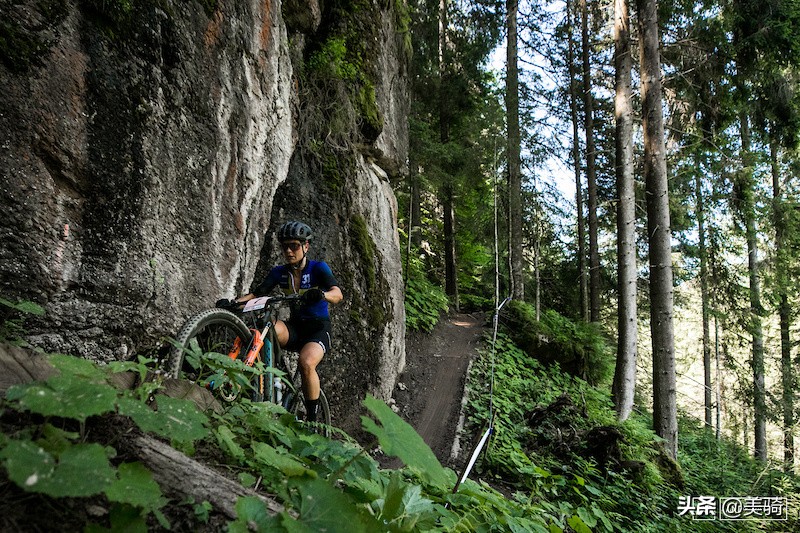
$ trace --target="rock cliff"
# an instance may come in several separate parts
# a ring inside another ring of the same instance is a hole
[[[315,0],[79,0],[0,0],[0,87],[0,197],[5,215],[0,219],[0,297],[32,300],[46,307],[46,317],[28,325],[30,342],[45,349],[102,360],[127,359],[157,350],[165,335],[173,334],[188,315],[212,304],[216,298],[246,292],[279,256],[271,233],[285,219],[302,219],[317,229],[311,255],[329,262],[340,281],[346,300],[333,311],[335,349],[319,369],[342,423],[354,420],[357,404],[367,390],[387,398],[404,363],[404,311],[395,201],[389,182],[404,173],[407,153],[406,48],[400,2],[382,6],[364,0],[319,5]]]

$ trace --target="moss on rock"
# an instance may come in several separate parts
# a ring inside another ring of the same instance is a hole
[[[366,286],[366,291],[363,296],[365,303],[360,307],[368,309],[367,321],[371,329],[376,330],[382,328],[391,318],[390,314],[386,307],[386,299],[385,295],[388,290],[387,283],[380,275],[380,266],[377,259],[379,255],[374,242],[368,232],[366,221],[362,215],[353,214],[350,220],[350,235],[354,247],[359,259],[359,263],[363,269],[363,275]]]
[[[27,9],[16,9],[15,3],[8,0],[0,0],[0,12],[4,13],[0,21],[0,61],[11,71],[17,74],[24,73],[32,67],[41,65],[42,60],[58,37],[57,28],[67,15],[67,7],[66,0],[36,0],[29,5]]]

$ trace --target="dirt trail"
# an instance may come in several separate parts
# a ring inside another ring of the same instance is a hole
[[[481,315],[453,314],[443,318],[430,334],[410,333],[407,338],[406,367],[395,390],[394,397],[401,416],[415,427],[417,431],[431,448],[441,463],[447,466],[457,467],[450,456],[456,433],[467,370],[470,360],[476,356],[481,335],[484,330],[484,321]]]

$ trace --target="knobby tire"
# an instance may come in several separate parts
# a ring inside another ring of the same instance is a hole
[[[301,381],[298,377],[295,381],[295,388],[297,392],[288,394],[283,403],[285,408],[290,412],[299,420],[304,420],[306,415],[305,403],[301,385]],[[317,422],[314,431],[325,436],[330,436],[331,416],[329,403],[323,390],[320,389],[319,401],[317,415]]]
[[[165,370],[168,377],[176,378],[185,378],[195,382],[200,382],[205,376],[202,369],[196,370],[186,361],[187,349],[192,348],[195,342],[202,353],[214,352],[227,355],[232,348],[237,337],[241,338],[242,344],[242,352],[246,350],[252,337],[252,333],[245,323],[231,312],[220,309],[208,309],[201,312],[188,319],[176,338],[177,345],[172,348]]]
[[[205,377],[190,366],[186,361],[186,348],[190,348],[195,340],[202,353],[215,352],[225,355],[229,353],[237,337],[242,338],[242,352],[239,357],[243,359],[253,333],[240,318],[227,310],[217,309],[207,309],[188,319],[176,338],[177,345],[171,349],[165,368],[166,376],[173,378],[185,378],[195,382],[201,381]],[[285,392],[281,402],[284,408],[301,420],[305,419],[305,405],[299,372],[294,377],[294,391]],[[319,399],[316,431],[329,437],[331,421],[330,406],[325,393],[321,390]],[[264,357],[265,350],[271,347],[271,361],[265,360],[265,365],[282,369],[282,350],[277,340],[274,327],[270,329],[260,357]],[[259,386],[255,387],[254,401],[262,401],[266,398],[276,403],[273,375],[268,373],[263,375],[264,379],[263,390]]]

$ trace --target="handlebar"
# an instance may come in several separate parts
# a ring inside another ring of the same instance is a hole
[[[237,312],[244,313],[252,312],[261,310],[268,306],[275,306],[282,303],[300,301],[302,296],[299,294],[292,294],[290,295],[257,297],[235,306],[233,310]]]

